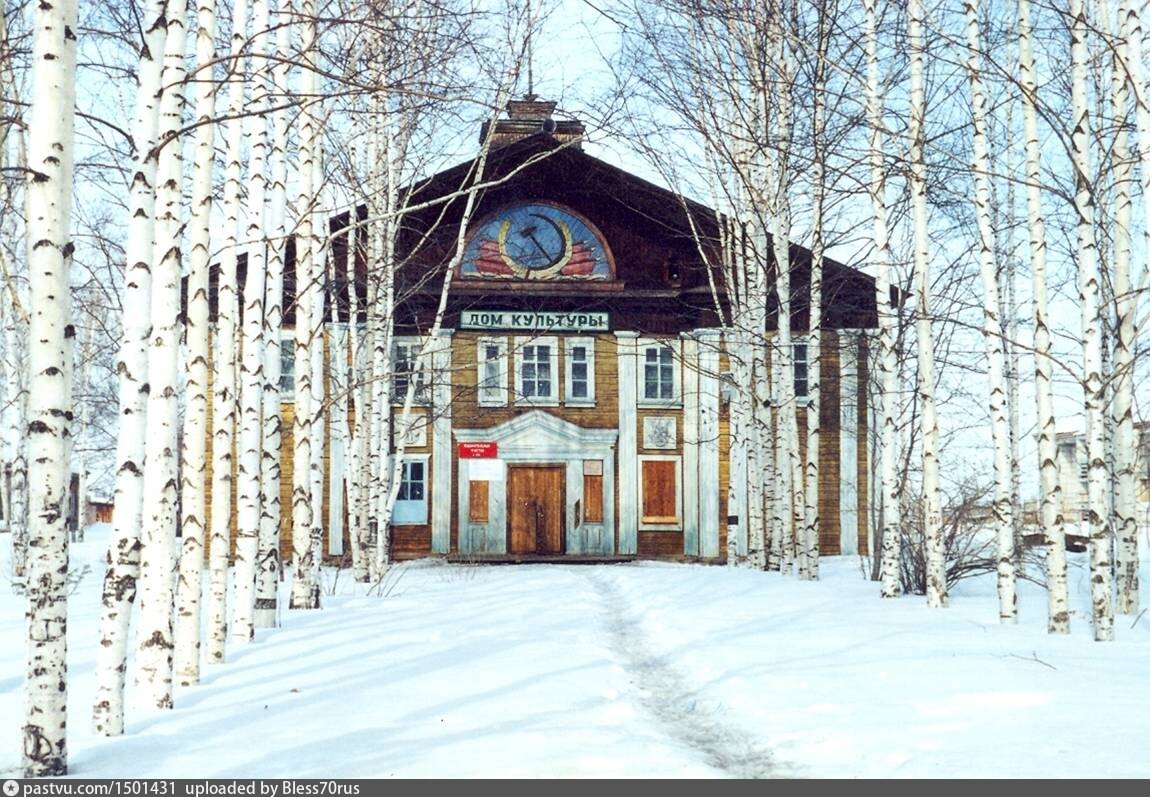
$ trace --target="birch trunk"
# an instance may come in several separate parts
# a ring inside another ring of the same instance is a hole
[[[775,264],[775,292],[777,299],[777,328],[771,374],[776,406],[776,489],[777,516],[781,523],[782,556],[781,567],[783,574],[790,574],[796,558],[796,534],[803,524],[803,470],[798,441],[797,404],[794,387],[789,244],[791,235],[791,212],[789,194],[790,141],[793,134],[791,92],[793,88],[795,71],[790,56],[784,22],[778,13],[771,18],[775,44],[772,49],[773,67],[777,74],[775,108],[777,157],[768,149],[765,154],[769,196],[768,206],[773,222],[773,252]]]
[[[286,162],[288,127],[287,110],[278,110],[271,114],[272,137],[269,161],[270,179],[266,287],[264,326],[264,379],[262,420],[263,426],[261,472],[261,488],[262,494],[254,622],[257,628],[278,627],[278,586],[282,576],[280,545],[282,514],[281,483],[282,422],[281,417],[281,351],[283,276],[287,235]],[[270,17],[276,36],[270,65],[274,106],[287,96],[287,62],[290,1],[281,0],[281,8]]]
[[[821,311],[825,245],[824,222],[824,209],[826,189],[826,154],[825,125],[827,51],[829,37],[828,10],[819,9],[812,117],[813,147],[813,207],[812,218],[813,236],[810,271],[810,292],[807,352],[807,375],[808,387],[806,411],[806,443],[803,546],[800,556],[800,576],[805,579],[817,579],[819,570],[820,521],[819,510],[821,378]]]
[[[930,312],[929,235],[927,222],[925,143],[924,35],[925,10],[922,0],[911,0],[908,4],[908,42],[910,53],[910,186],[917,307],[916,318],[918,356],[918,390],[921,413],[923,513],[927,596],[928,607],[937,608],[947,604],[946,564],[941,535],[941,510],[938,451],[938,429],[934,398],[934,365],[932,323]]]
[[[267,196],[267,173],[269,89],[265,75],[268,68],[267,41],[269,26],[268,0],[252,0],[252,24],[253,54],[250,73],[253,77],[251,103],[254,113],[247,118],[246,136],[250,143],[248,194],[247,269],[243,291],[241,378],[241,404],[236,541],[234,578],[235,582],[231,637],[234,642],[244,644],[254,637],[257,563],[260,546],[262,431],[261,407],[263,396],[265,278],[267,261],[264,221]]]
[[[1010,457],[1011,445],[1007,412],[1005,376],[1005,357],[995,253],[997,249],[992,218],[990,165],[986,132],[986,98],[982,82],[980,57],[981,47],[978,0],[964,0],[967,41],[967,69],[971,86],[973,133],[973,155],[972,170],[975,182],[974,202],[979,235],[979,260],[984,296],[982,329],[987,348],[989,403],[994,453],[995,497],[993,507],[994,524],[997,538],[997,587],[1000,623],[1017,623],[1017,602],[1014,566],[1014,533]]]
[[[323,341],[314,337],[313,298],[318,291],[318,281],[314,265],[313,216],[316,188],[314,184],[314,154],[318,138],[314,107],[309,104],[302,107],[299,154],[299,191],[297,208],[300,215],[296,233],[295,283],[296,287],[294,358],[296,366],[293,431],[292,517],[293,539],[293,586],[289,609],[319,609],[319,590],[314,578],[314,548],[311,541],[314,514],[322,513],[322,490],[317,498],[312,489],[313,395],[311,356],[313,347],[318,345],[322,353]],[[316,92],[316,74],[312,66],[315,37],[314,1],[303,0],[300,13],[303,26],[301,92],[308,103]]]
[[[354,204],[349,214],[349,225],[347,233],[345,268],[348,288],[348,338],[351,378],[347,386],[351,394],[354,425],[350,430],[348,473],[352,475],[348,481],[350,535],[352,548],[353,572],[356,581],[362,583],[369,581],[370,558],[364,499],[366,484],[364,477],[366,403],[362,364],[363,343],[359,318],[358,283],[356,264],[359,234],[353,224],[355,209]],[[350,161],[356,163],[354,151]]]
[[[1071,0],[1071,79],[1073,114],[1071,151],[1075,180],[1074,208],[1076,216],[1079,297],[1082,313],[1082,328],[1084,344],[1084,411],[1086,418],[1087,456],[1089,464],[1087,498],[1090,535],[1091,600],[1095,641],[1113,640],[1113,617],[1110,551],[1111,534],[1106,497],[1106,479],[1107,471],[1103,430],[1104,382],[1102,371],[1102,333],[1099,300],[1100,291],[1094,226],[1095,222],[1089,151],[1089,122],[1087,88],[1087,14],[1084,0]]]
[[[1047,320],[1046,237],[1041,198],[1041,162],[1037,123],[1037,86],[1031,42],[1030,0],[1018,0],[1020,73],[1026,160],[1027,211],[1033,290],[1035,376],[1042,524],[1046,542],[1046,573],[1048,596],[1048,633],[1069,633],[1069,616],[1064,524],[1059,469],[1056,445],[1056,424],[1053,412],[1051,338]]]
[[[1136,344],[1136,293],[1131,278],[1132,201],[1133,170],[1127,130],[1129,95],[1125,65],[1128,61],[1129,16],[1120,11],[1120,27],[1115,42],[1112,100],[1116,128],[1112,156],[1115,186],[1114,262],[1113,289],[1115,298],[1116,330],[1114,345],[1114,395],[1112,414],[1115,433],[1115,533],[1117,540],[1117,612],[1134,616],[1139,610],[1139,561],[1136,499],[1137,435],[1134,427],[1133,406],[1134,355]]]
[[[750,364],[746,394],[749,440],[746,469],[748,506],[749,561],[754,569],[778,569],[782,554],[781,525],[767,514],[776,504],[767,500],[766,488],[774,482],[775,469],[772,465],[771,418],[771,398],[769,378],[769,344],[766,337],[766,302],[767,280],[765,274],[769,248],[765,232],[760,232],[761,224],[755,221],[749,255],[752,259],[747,268],[749,295],[746,336],[749,342]]]
[[[386,201],[386,167],[387,149],[384,138],[386,106],[381,97],[375,94],[372,99],[373,104],[372,155],[369,159],[369,184],[371,216],[376,221],[368,227],[368,252],[367,275],[369,280],[368,331],[370,338],[370,364],[369,392],[371,396],[368,443],[370,468],[368,521],[369,537],[374,541],[371,580],[378,585],[384,574],[383,568],[387,561],[386,529],[382,517],[390,487],[384,482],[391,470],[388,454],[390,450],[391,371],[390,367],[391,341],[393,331],[391,310],[386,285],[390,271],[390,264],[385,248],[385,226],[388,209]]]
[[[236,339],[238,310],[236,262],[239,256],[240,208],[244,122],[240,117],[244,104],[245,85],[242,78],[248,72],[244,49],[247,39],[247,0],[233,0],[228,87],[228,121],[226,125],[226,160],[223,205],[225,239],[219,263],[215,355],[213,359],[211,533],[209,559],[210,585],[208,612],[208,663],[223,663],[226,655],[228,574],[231,543],[234,451],[236,443],[237,386],[237,352]]]
[[[69,276],[73,244],[70,237],[76,54],[76,3],[67,0],[57,3],[41,2],[35,9],[33,44],[33,98],[29,113],[27,211],[30,325],[28,425],[30,520],[30,550],[27,585],[27,658],[22,770],[24,778],[67,775],[67,602],[68,542],[65,525],[65,502],[69,476],[68,447],[72,414],[71,357],[72,335]]]
[[[323,180],[323,140],[320,134],[320,121],[323,117],[317,114],[312,162],[312,184],[315,201],[311,211],[313,218],[310,245],[317,292],[313,302],[310,323],[310,338],[312,345],[310,354],[311,402],[314,415],[311,426],[312,441],[310,467],[312,507],[310,536],[311,552],[311,580],[317,609],[320,604],[321,580],[321,566],[323,562],[323,535],[327,520],[323,515],[325,467],[325,411],[330,406],[326,400],[324,375],[326,351],[325,340],[325,298],[326,252],[325,239],[319,233],[326,228],[327,209],[321,203]],[[330,418],[333,428],[335,418]],[[334,440],[334,427],[331,433]]]
[[[866,93],[869,134],[868,152],[870,173],[868,188],[871,201],[874,257],[876,270],[876,303],[879,332],[879,382],[877,416],[882,421],[875,458],[880,476],[881,592],[882,597],[897,597],[901,592],[900,529],[896,487],[897,471],[897,362],[895,347],[895,321],[891,306],[891,259],[886,208],[883,136],[883,101],[880,93],[877,48],[876,0],[864,0],[866,23],[867,83]]]
[[[201,637],[201,601],[203,586],[206,487],[209,344],[211,333],[209,326],[209,282],[215,127],[211,121],[215,114],[215,85],[212,75],[215,58],[215,0],[197,0],[196,62],[200,71],[195,82],[194,116],[198,124],[193,143],[194,157],[189,241],[190,251],[188,274],[185,342],[188,357],[185,387],[186,403],[183,440],[181,507],[182,533],[175,629],[175,667],[177,679],[182,686],[199,682]]]
[[[138,70],[137,104],[133,132],[136,147],[133,178],[131,183],[123,306],[134,309],[122,318],[122,338],[118,364],[119,410],[113,526],[103,584],[99,643],[96,655],[96,693],[93,712],[94,733],[116,736],[124,732],[124,691],[131,612],[136,595],[139,572],[147,408],[148,402],[147,343],[151,320],[151,260],[153,253],[158,121],[162,63],[167,31],[166,0],[152,0],[146,10]]]
[[[137,633],[137,684],[141,705],[164,709],[172,708],[174,576],[178,505],[178,415],[180,335],[182,206],[183,165],[181,129],[183,125],[186,27],[186,4],[181,0],[169,0],[160,107],[160,150],[157,176],[155,245],[152,261],[152,324],[148,347],[148,379],[150,389],[147,410],[141,538],[140,591],[140,615]]]

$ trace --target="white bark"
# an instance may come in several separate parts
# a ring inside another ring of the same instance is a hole
[[[265,279],[267,259],[264,222],[267,193],[267,169],[269,89],[265,75],[268,68],[266,53],[269,17],[267,0],[252,0],[253,57],[250,71],[252,91],[250,104],[255,112],[247,118],[246,136],[250,147],[248,192],[247,269],[243,291],[244,312],[242,321],[241,390],[241,408],[234,583],[234,603],[230,635],[234,643],[244,644],[254,636],[255,591],[261,510],[262,399],[263,393]]]
[[[868,186],[872,211],[873,244],[876,275],[876,305],[879,330],[878,343],[879,386],[876,413],[881,425],[874,461],[878,462],[880,489],[879,526],[881,530],[881,596],[894,598],[900,594],[900,524],[896,493],[897,463],[897,363],[895,347],[895,320],[891,305],[891,257],[886,208],[883,138],[883,100],[880,93],[877,48],[878,43],[875,0],[865,0],[867,69],[867,111],[869,131],[868,155],[870,171]]]
[[[254,622],[257,628],[278,627],[278,585],[283,573],[280,546],[282,515],[281,482],[282,471],[281,366],[282,299],[287,230],[286,160],[288,128],[287,110],[278,110],[271,114],[271,146],[269,160],[269,207],[265,313],[264,318],[264,380],[262,417],[263,427],[261,468],[261,508]],[[281,0],[280,9],[270,17],[276,36],[270,65],[274,105],[281,103],[287,92],[288,23],[291,13],[289,0]]]
[[[236,263],[239,255],[240,207],[243,173],[242,158],[244,122],[240,117],[244,104],[246,66],[243,50],[247,37],[247,0],[233,0],[228,89],[228,121],[226,125],[226,158],[223,207],[225,241],[219,263],[217,294],[216,344],[213,359],[211,533],[209,560],[210,582],[208,605],[208,663],[222,663],[226,655],[228,575],[231,544],[234,450],[236,445],[237,385],[237,354],[236,340],[238,309]]]
[[[72,247],[70,237],[76,49],[76,4],[70,0],[55,3],[43,2],[36,5],[32,48],[34,89],[29,115],[27,202],[28,262],[30,281],[30,372],[28,414],[30,552],[27,585],[27,666],[24,685],[26,695],[22,766],[24,778],[67,775],[66,723],[67,717],[67,599],[68,543],[65,525],[65,504],[69,475],[68,448],[72,415],[71,366],[71,317],[69,275]]]
[[[1112,155],[1115,177],[1114,271],[1113,282],[1117,320],[1114,344],[1114,395],[1112,409],[1114,424],[1115,533],[1117,541],[1117,611],[1122,614],[1135,615],[1139,610],[1139,559],[1136,498],[1137,440],[1133,417],[1136,292],[1131,277],[1133,202],[1133,169],[1126,123],[1130,103],[1125,63],[1129,62],[1127,43],[1131,18],[1120,10],[1120,28],[1115,39],[1115,60],[1113,72],[1112,99],[1116,128]]]
[[[359,308],[356,267],[359,235],[354,224],[355,207],[349,212],[349,225],[346,233],[345,268],[348,288],[348,343],[352,377],[347,387],[351,394],[354,425],[350,430],[348,469],[349,522],[354,579],[361,583],[369,580],[370,554],[366,518],[365,493],[366,425],[367,411],[366,392],[362,370],[364,343],[359,320]],[[356,164],[355,152],[352,152],[351,163]]]
[[[1095,216],[1090,163],[1087,73],[1088,56],[1086,37],[1089,24],[1084,0],[1071,0],[1071,80],[1073,113],[1071,151],[1075,180],[1074,206],[1076,217],[1079,297],[1082,313],[1084,379],[1083,383],[1086,424],[1088,471],[1087,513],[1089,518],[1091,593],[1094,638],[1099,641],[1113,640],[1113,617],[1110,551],[1111,533],[1108,518],[1103,410],[1105,397],[1102,369],[1102,328],[1099,297],[1100,291],[1094,226]]]
[[[776,88],[774,113],[763,115],[776,121],[777,159],[768,147],[765,154],[768,188],[768,206],[773,221],[772,240],[775,265],[775,284],[777,329],[771,373],[777,411],[775,493],[782,546],[781,571],[790,574],[796,558],[796,536],[803,523],[803,467],[800,455],[794,384],[789,245],[791,236],[790,175],[790,141],[793,134],[791,94],[796,74],[787,42],[787,26],[779,13],[770,16],[776,45],[772,49],[773,66],[778,76]]]
[[[800,577],[817,580],[819,571],[820,516],[819,509],[821,379],[821,311],[825,245],[824,212],[826,189],[826,78],[829,31],[828,12],[819,10],[812,117],[813,139],[813,210],[812,217],[813,237],[810,270],[810,302],[807,349],[807,366],[806,447],[804,501],[804,527],[800,557]]]
[[[941,509],[938,450],[938,428],[934,397],[935,386],[932,323],[930,312],[929,237],[926,194],[924,54],[923,34],[925,11],[922,0],[910,0],[908,7],[908,42],[910,53],[910,187],[917,308],[918,388],[921,416],[924,543],[926,551],[926,582],[928,607],[943,607],[947,602],[946,565],[941,536]]]
[[[979,236],[979,262],[983,285],[983,333],[987,349],[989,400],[994,456],[995,496],[993,506],[994,524],[997,537],[997,586],[1000,622],[1012,623],[1017,621],[1017,601],[1014,566],[1014,529],[1011,482],[1009,422],[1007,417],[1004,350],[999,288],[995,258],[996,244],[992,215],[990,164],[986,132],[986,98],[981,75],[981,41],[978,0],[964,0],[968,49],[966,66],[970,82],[972,100],[974,200]]]
[[[1048,596],[1048,633],[1069,633],[1069,618],[1064,528],[1052,389],[1053,371],[1050,330],[1047,323],[1046,236],[1041,200],[1041,160],[1038,136],[1036,98],[1037,87],[1031,41],[1029,0],[1018,0],[1021,90],[1026,158],[1027,211],[1033,290],[1035,373],[1035,394],[1037,413],[1042,528],[1046,539],[1046,573]]]
[[[183,82],[185,74],[186,4],[181,0],[169,0],[159,123],[160,152],[157,173],[155,244],[153,251],[151,298],[152,324],[148,347],[148,380],[150,389],[147,408],[139,587],[140,613],[137,634],[137,688],[141,706],[172,708],[174,576],[178,504],[178,416],[180,335],[182,204],[183,167],[181,130],[184,112]]]
[[[314,337],[314,305],[320,282],[314,262],[313,209],[316,197],[314,161],[319,132],[313,104],[302,107],[299,154],[299,190],[297,209],[300,214],[296,234],[295,281],[296,288],[294,357],[296,365],[293,430],[292,516],[293,568],[293,586],[289,607],[295,609],[319,609],[319,590],[315,578],[315,553],[311,538],[313,527],[321,525],[313,520],[313,515],[322,513],[322,489],[317,497],[312,488],[314,410],[311,360],[313,348],[317,346],[322,353],[323,339]],[[311,68],[316,36],[313,0],[302,0],[301,19],[303,26],[301,91],[306,101],[317,92],[316,72]]]
[[[325,431],[325,416],[330,405],[326,401],[324,376],[326,351],[325,342],[325,294],[324,285],[327,272],[326,245],[327,211],[321,201],[323,186],[323,140],[318,119],[324,118],[317,114],[316,137],[312,158],[312,182],[315,204],[312,210],[312,236],[309,243],[312,254],[313,270],[316,276],[317,292],[309,321],[312,346],[310,354],[311,400],[313,415],[311,430],[313,440],[309,467],[312,508],[310,537],[311,551],[311,579],[318,607],[319,600],[324,531],[326,525],[333,531],[324,515],[325,440],[330,439]],[[334,427],[334,418],[328,418]]]
[[[153,256],[157,133],[158,129],[162,58],[167,33],[166,0],[152,0],[146,10],[138,70],[137,104],[133,132],[137,148],[131,187],[123,305],[133,309],[122,318],[122,341],[117,369],[119,385],[119,429],[116,459],[117,466],[112,530],[103,585],[99,643],[96,656],[96,691],[92,725],[96,734],[121,735],[124,729],[124,690],[131,611],[136,596],[139,567],[148,390],[147,340],[151,322],[151,260]]]
[[[215,86],[212,75],[215,58],[215,0],[197,0],[196,62],[199,70],[195,84],[194,117],[198,124],[193,141],[194,157],[189,238],[190,252],[188,271],[185,339],[187,350],[185,393],[186,399],[181,468],[181,511],[182,533],[177,594],[174,661],[177,679],[182,686],[198,683],[200,670],[201,626],[206,510],[206,489],[209,344],[211,333],[209,326],[209,282],[215,130],[211,120],[215,113]]]

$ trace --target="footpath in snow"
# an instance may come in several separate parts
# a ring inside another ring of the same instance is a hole
[[[200,686],[177,689],[175,711],[131,711],[126,736],[104,740],[89,733],[103,536],[96,533],[74,548],[73,567],[81,576],[70,604],[70,769],[75,777],[238,778],[483,777],[1149,777],[1150,759],[1144,752],[1145,711],[1150,702],[1150,619],[1118,618],[1118,642],[1100,645],[1090,639],[1086,575],[1076,562],[1074,634],[1056,639],[1045,634],[1045,592],[1022,585],[1021,624],[999,626],[991,580],[960,584],[947,610],[930,611],[918,596],[883,602],[854,559],[826,559],[817,584],[733,568],[647,563],[606,566],[472,566],[423,561],[394,568],[386,597],[366,596],[363,587],[329,571],[324,611],[283,613],[283,627],[259,632],[254,644],[230,650],[227,665],[205,666]],[[23,600],[0,594],[0,777],[18,771],[23,677]]]

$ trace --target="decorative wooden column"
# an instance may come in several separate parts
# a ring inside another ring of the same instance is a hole
[[[698,363],[698,473],[699,554],[704,558],[718,558],[720,554],[720,522],[726,520],[719,517],[720,461],[719,419],[721,382],[719,372],[721,336],[719,330],[703,329],[696,332]]]
[[[619,504],[618,533],[618,554],[623,555],[637,554],[638,512],[637,438],[637,332],[627,331],[616,331],[617,349],[619,425],[618,430],[618,482]]]
[[[433,432],[431,473],[432,481],[431,504],[429,508],[431,517],[431,553],[449,553],[450,547],[452,473],[452,420],[451,416],[452,338],[454,330],[441,329],[432,342],[429,354],[431,362],[433,391],[432,410],[434,414],[432,425]]]
[[[700,479],[698,465],[699,455],[699,384],[698,343],[693,333],[681,333],[682,379],[682,491],[684,555],[692,557],[699,556],[699,497]]]
[[[840,519],[840,554],[845,555],[857,555],[859,519],[858,446],[859,419],[857,410],[859,382],[857,330],[843,329],[838,331],[840,355]]]

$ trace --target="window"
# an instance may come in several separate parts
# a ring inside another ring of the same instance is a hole
[[[681,529],[681,476],[680,459],[675,457],[640,458],[641,479],[640,487],[641,527],[674,530]]]
[[[401,471],[399,488],[392,516],[393,522],[398,525],[415,525],[427,523],[427,457],[405,459]]]
[[[805,399],[808,394],[808,347],[806,342],[794,342],[792,346],[792,351],[794,382],[794,395],[796,399]]]
[[[679,402],[678,366],[675,360],[675,349],[672,343],[650,341],[639,345],[639,389],[640,403],[668,404]]]
[[[566,383],[565,399],[567,404],[575,406],[583,405],[592,406],[595,401],[594,368],[594,338],[570,338],[565,341]]]
[[[279,386],[281,401],[294,401],[295,395],[295,345],[294,332],[288,331],[281,336],[279,349],[280,353],[280,379]]]
[[[530,404],[556,404],[558,395],[557,386],[557,339],[553,337],[517,340],[518,361],[516,381],[517,393],[517,403]]]
[[[480,338],[477,342],[477,367],[478,403],[482,406],[502,406],[507,404],[507,357],[505,340],[496,338]]]
[[[407,391],[414,373],[416,377],[416,386],[413,400],[417,403],[426,403],[428,395],[423,369],[416,374],[416,363],[418,359],[421,344],[418,338],[407,338],[393,340],[392,353],[392,399],[394,403],[401,404],[405,401]]]

